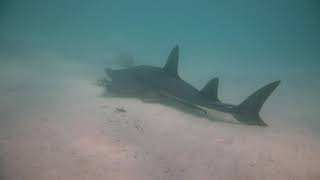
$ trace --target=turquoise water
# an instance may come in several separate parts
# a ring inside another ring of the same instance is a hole
[[[102,76],[104,66],[113,67],[115,58],[123,53],[132,56],[137,64],[146,64],[163,66],[172,47],[176,45],[180,45],[180,58],[179,73],[183,79],[200,88],[211,78],[216,76],[220,78],[219,95],[223,101],[237,104],[260,87],[275,80],[282,80],[281,84],[267,101],[261,112],[263,119],[276,131],[304,132],[320,141],[320,121],[319,117],[320,87],[320,3],[316,0],[272,0],[268,1],[250,0],[239,1],[205,0],[193,1],[189,0],[159,1],[142,0],[138,1],[126,0],[98,0],[94,1],[72,0],[30,0],[26,1],[2,0],[0,4],[0,59],[1,91],[15,97],[13,101],[7,94],[2,94],[1,119],[9,119],[15,111],[26,111],[20,104],[16,110],[14,103],[19,103],[21,99],[39,104],[50,104],[51,100],[46,93],[53,97],[63,96],[65,91],[60,88],[74,79],[85,80],[89,84]],[[15,127],[18,123],[11,124],[4,120],[2,127]],[[38,102],[31,97],[41,98]],[[96,97],[98,93],[94,92],[91,96]],[[77,98],[77,101],[81,101],[81,96]]]
[[[131,54],[139,64],[149,64],[162,66],[165,62],[169,50],[176,44],[180,45],[181,51],[181,62],[179,71],[182,77],[199,88],[210,78],[214,76],[219,76],[221,80],[221,95],[225,100],[237,103],[259,86],[274,80],[282,80],[282,84],[272,99],[279,102],[270,104],[270,109],[275,105],[290,111],[291,108],[295,109],[290,118],[304,118],[302,124],[312,121],[318,125],[312,128],[319,127],[318,118],[316,114],[319,97],[318,92],[320,87],[318,79],[320,73],[319,69],[320,45],[319,3],[315,0],[301,1],[270,1],[266,2],[254,1],[187,1],[106,1],[87,2],[83,1],[37,1],[2,1],[1,27],[0,34],[1,41],[0,46],[1,60],[16,59],[24,61],[47,59],[52,62],[56,59],[70,60],[88,64],[105,65],[121,53]]]

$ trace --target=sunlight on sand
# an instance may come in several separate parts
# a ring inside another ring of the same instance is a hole
[[[50,78],[50,87],[45,86],[49,83],[43,78],[33,78],[32,69],[18,69],[21,74],[7,81],[0,89],[2,93],[0,131],[0,178],[8,179],[38,180],[42,179],[51,180],[66,179],[70,180],[91,179],[138,179],[237,179],[241,180],[270,179],[288,180],[297,179],[312,179],[316,180],[320,178],[320,139],[305,131],[299,132],[282,127],[273,127],[263,128],[223,122],[212,122],[205,118],[192,115],[167,106],[142,102],[136,99],[125,99],[113,97],[100,97],[101,89],[93,85],[94,80],[82,79],[76,79],[76,74],[69,76],[56,75],[60,78]],[[26,75],[30,81],[31,87],[8,92],[9,85],[18,84]],[[118,112],[115,108],[123,108],[126,112]]]

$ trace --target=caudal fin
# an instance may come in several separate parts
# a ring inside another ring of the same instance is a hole
[[[266,100],[280,83],[280,81],[276,81],[266,85],[255,92],[246,99],[239,105],[235,107],[235,111],[232,115],[239,121],[246,124],[253,125],[263,126],[267,126],[267,125],[261,118],[259,114],[260,111],[262,107]]]

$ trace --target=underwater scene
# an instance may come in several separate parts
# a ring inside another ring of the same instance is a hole
[[[320,120],[319,116],[320,86],[320,0],[276,0],[262,1],[256,0],[230,1],[214,0],[164,0],[160,1],[140,0],[135,1],[129,0],[0,0],[0,180],[186,180],[204,180],[208,179],[219,180],[320,180]]]

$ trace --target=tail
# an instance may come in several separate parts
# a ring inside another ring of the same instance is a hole
[[[261,118],[259,114],[260,111],[263,105],[266,100],[280,83],[280,81],[277,81],[270,83],[261,88],[251,95],[240,104],[240,105],[236,106],[233,115],[237,120],[243,123],[250,125],[267,126],[267,125]]]

